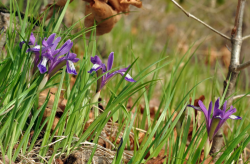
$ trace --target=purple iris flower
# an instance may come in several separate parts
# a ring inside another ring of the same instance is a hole
[[[42,74],[46,72],[47,70],[46,66],[48,61],[53,59],[52,53],[54,52],[58,44],[61,39],[60,37],[59,37],[55,39],[55,34],[50,35],[46,41],[46,37],[42,42],[42,46],[41,46],[36,43],[35,42],[36,39],[33,33],[32,32],[30,36],[30,40],[28,44],[29,45],[36,45],[32,48],[30,48],[26,51],[29,52],[31,52],[35,54],[34,64],[36,68],[37,65],[39,70]],[[26,41],[20,42],[20,48],[22,48],[22,47],[25,42]],[[41,59],[39,64],[40,55],[40,51],[41,53]]]
[[[51,34],[48,38],[47,41],[45,37],[42,42],[42,48],[40,45],[36,45],[36,46],[28,50],[33,52],[37,55],[38,53],[38,56],[41,50],[41,58],[40,62],[37,66],[40,72],[40,73],[44,74],[43,73],[47,72],[47,64],[49,60],[53,60],[53,55],[56,51],[55,50],[58,44],[61,39],[60,37],[59,37],[55,39],[55,34]]]
[[[36,47],[38,47],[37,43],[36,45],[35,42],[36,39],[33,33],[31,33],[28,44],[28,45],[32,46],[30,45],[35,45],[34,49]],[[36,67],[38,65],[39,59],[39,54],[41,53],[37,52],[34,52],[35,55],[34,60],[34,66]],[[19,43],[20,48],[22,49],[23,44],[27,43],[24,41],[23,41]],[[31,48],[28,48],[26,52],[30,52],[31,50]]]
[[[72,74],[77,75],[77,73],[73,63],[80,61],[78,60],[80,59],[76,58],[77,55],[73,53],[70,53],[70,49],[72,48],[73,44],[72,40],[67,40],[62,46],[61,48],[57,49],[56,50],[57,46],[61,39],[61,37],[54,38],[56,34],[51,34],[48,38],[48,39],[44,38],[42,42],[42,46],[35,44],[35,38],[33,34],[34,33],[31,33],[29,45],[36,45],[32,48],[28,48],[27,52],[31,52],[35,54],[35,59],[34,63],[42,74],[48,71],[48,73],[50,78],[52,76],[65,65],[67,66],[66,72]],[[21,46],[25,43],[20,42],[20,46]],[[40,63],[38,64],[39,60],[40,58]],[[40,52],[41,54],[41,60],[40,57]],[[47,64],[48,66],[48,70],[47,69]],[[66,53],[66,56],[62,56],[65,55]]]
[[[68,52],[67,55],[58,59],[53,61],[49,68],[49,72],[48,73],[50,77],[52,76],[59,70],[64,66],[66,65],[66,69],[67,73],[77,75],[77,73],[73,63],[75,63],[79,61],[79,58],[76,58],[77,55],[73,53]]]
[[[34,45],[35,43],[35,37],[33,33],[31,33],[30,38],[28,44],[29,45]],[[19,43],[20,48],[22,48],[23,44],[27,42],[23,41]]]
[[[228,111],[226,111],[227,101],[223,104],[223,110],[219,109],[219,97],[215,102],[213,114],[212,118],[210,117],[212,109],[213,103],[212,105],[212,101],[210,102],[208,110],[207,109],[201,100],[198,101],[199,107],[191,105],[187,105],[199,111],[201,111],[203,112],[205,117],[206,123],[207,132],[209,137],[209,139],[211,142],[213,138],[227,119],[232,119],[236,120],[239,119],[243,119],[240,117],[232,114],[236,112],[236,108],[232,108],[234,107],[232,105]]]
[[[101,80],[100,89],[97,90],[100,91],[105,85],[114,75],[119,74],[123,76],[126,72],[130,66],[129,66],[126,68],[121,69],[113,72],[111,73],[109,72],[108,71],[112,69],[113,62],[114,58],[114,52],[111,52],[108,58],[107,67],[106,66],[101,60],[98,56],[92,57],[91,56],[91,61],[94,65],[93,66],[88,73],[92,73],[93,71],[97,72],[97,76],[98,76],[106,72],[108,72],[104,75],[102,76]],[[137,82],[128,74],[126,74],[125,79],[126,81],[133,82]]]

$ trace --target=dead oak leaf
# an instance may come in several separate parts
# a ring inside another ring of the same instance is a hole
[[[128,12],[129,10],[129,5],[133,5],[139,8],[142,7],[142,2],[139,0],[82,0],[90,3],[85,5],[85,15],[88,15],[84,21],[85,27],[89,28],[95,25],[96,22],[96,35],[102,35],[106,33],[110,32],[116,23],[121,17],[121,15],[117,15],[121,12]],[[90,36],[91,32],[87,32],[87,36]]]
[[[51,115],[52,109],[54,104],[55,96],[56,91],[57,93],[57,88],[52,88],[42,91],[39,95],[39,101],[38,105],[39,108],[44,104],[48,94],[49,94],[50,97],[44,112],[43,115],[42,119],[44,120]],[[54,130],[60,119],[60,117],[64,111],[65,108],[67,103],[67,100],[63,98],[63,92],[62,92],[59,99],[58,106],[56,111],[56,115],[53,122],[52,126],[52,130]]]
[[[117,11],[113,10],[111,6],[104,2],[100,0],[94,0],[94,1],[90,3],[91,4],[85,6],[85,15],[90,15],[86,17],[84,23],[87,28],[94,26],[95,22],[96,24],[96,35],[102,35],[111,31],[114,26],[119,19],[120,19],[121,15],[117,15],[118,13]],[[90,36],[91,32],[89,32],[88,31],[87,36]]]
[[[121,0],[120,3],[122,4],[126,4],[133,5],[139,8],[143,7],[142,6],[142,2],[139,0]]]
[[[162,149],[158,155],[158,156],[151,159],[146,162],[146,164],[163,164],[166,159],[167,159],[167,155],[164,155],[169,153],[168,152],[167,150],[167,153],[165,153],[165,149]]]

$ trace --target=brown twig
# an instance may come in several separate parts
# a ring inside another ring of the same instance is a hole
[[[228,36],[220,32],[204,22],[199,19],[190,13],[188,12],[174,0],[172,0],[173,3],[185,13],[188,17],[192,18],[205,26],[214,32],[218,34],[224,38],[228,40],[230,40],[232,39]]]
[[[240,71],[245,68],[249,66],[250,66],[250,61],[248,61],[244,63],[239,65],[234,68],[236,72],[237,71]]]
[[[239,98],[246,97],[250,97],[250,94],[246,95],[247,94],[242,94],[240,95],[235,96],[234,95],[233,100],[235,100]]]
[[[246,39],[250,38],[250,35],[246,35],[248,36],[244,36],[242,39],[242,40],[246,40]]]

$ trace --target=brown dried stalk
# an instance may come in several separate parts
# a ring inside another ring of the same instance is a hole
[[[199,22],[214,32],[218,34],[224,38],[228,40],[231,40],[232,47],[231,54],[231,59],[229,68],[227,78],[224,82],[224,86],[223,93],[226,92],[225,100],[226,99],[228,98],[227,107],[230,107],[234,99],[231,95],[234,93],[236,81],[237,77],[238,77],[239,71],[249,66],[250,66],[250,61],[246,62],[247,63],[240,64],[240,55],[242,43],[244,39],[250,38],[250,35],[243,37],[242,36],[242,29],[243,19],[245,4],[246,0],[238,0],[237,10],[235,20],[235,24],[233,30],[232,28],[231,38],[222,33],[215,29],[210,26],[196,17],[189,13],[185,10],[174,0],[171,1],[179,8],[189,17],[190,17]],[[213,154],[220,151],[223,145],[223,138],[222,133],[220,130],[216,135],[213,140],[213,143],[210,154]],[[220,154],[219,152],[215,157],[214,160],[215,162],[219,158]],[[227,85],[228,89],[226,90]]]
[[[232,48],[231,53],[231,59],[229,68],[227,78],[224,82],[224,86],[223,93],[226,92],[225,98],[227,99],[229,97],[228,101],[227,104],[227,108],[231,106],[233,101],[233,97],[231,97],[230,96],[234,93],[236,81],[240,70],[234,69],[240,66],[240,55],[242,44],[243,39],[242,38],[242,29],[243,19],[245,4],[246,0],[238,0],[237,13],[236,11],[235,25],[233,29],[232,28],[231,39]],[[222,131],[220,130],[215,136],[213,140],[213,144],[211,150],[212,154],[220,151],[223,145],[223,140]],[[218,153],[215,157],[214,161],[218,161],[217,160],[221,154],[222,153]],[[226,89],[227,85],[228,87],[227,91]],[[246,68],[245,65],[244,68]]]
[[[234,100],[244,97],[250,97],[249,93],[248,95],[244,94],[242,94],[240,95],[234,96],[233,99]]]

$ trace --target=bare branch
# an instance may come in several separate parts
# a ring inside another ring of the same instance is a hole
[[[184,12],[187,16],[192,18],[205,26],[214,32],[218,34],[224,38],[228,40],[230,40],[232,39],[228,36],[220,32],[204,22],[199,19],[190,13],[188,12],[180,5],[174,0],[172,0],[173,3]]]
[[[229,66],[227,78],[224,82],[224,86],[223,93],[226,92],[225,98],[229,98],[227,102],[227,107],[230,107],[233,101],[233,97],[229,97],[234,93],[237,76],[238,78],[239,71],[235,71],[235,67],[236,69],[240,63],[240,57],[242,42],[242,29],[243,19],[245,4],[246,0],[238,0],[237,10],[236,14],[234,27],[232,30],[231,37],[232,35],[231,41],[232,45],[231,56],[230,66]],[[213,143],[211,149],[210,154],[215,154],[213,160],[216,162],[218,160],[222,153],[220,151],[223,145],[223,139],[222,130],[220,129],[213,139]]]
[[[248,61],[244,63],[239,65],[235,68],[235,71],[239,71],[249,66],[250,66],[250,61]]]
[[[246,95],[247,94],[242,94],[240,95],[235,96],[234,95],[233,100],[235,100],[239,98],[246,97],[250,97],[250,94]]]
[[[242,40],[246,40],[246,39],[250,38],[250,35],[248,35],[244,37],[243,36]]]

